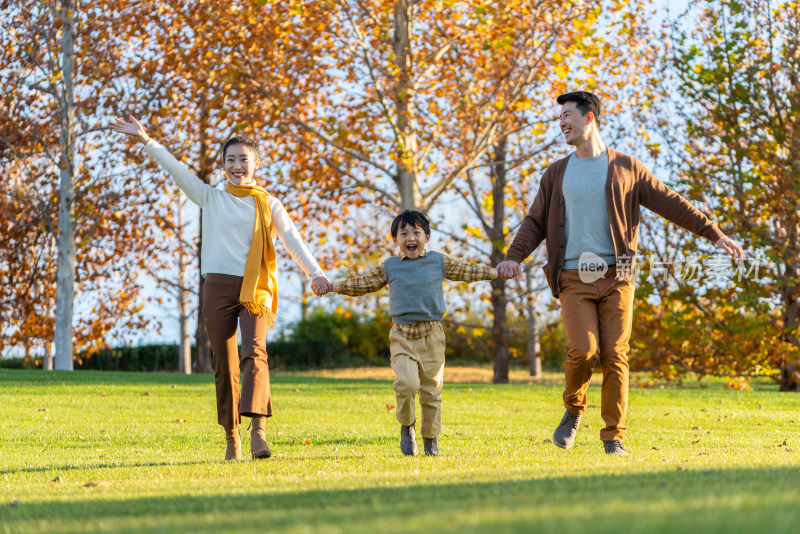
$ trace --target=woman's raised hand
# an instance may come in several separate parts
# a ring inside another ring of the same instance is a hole
[[[117,118],[109,125],[112,130],[116,132],[125,134],[139,139],[143,143],[147,143],[150,139],[143,127],[134,116],[128,113],[128,121],[120,117]]]

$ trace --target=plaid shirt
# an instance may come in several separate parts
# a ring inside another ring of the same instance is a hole
[[[377,291],[383,288],[387,283],[384,266],[382,262],[378,267],[361,276],[334,281],[333,292],[352,296],[359,296]],[[497,275],[496,269],[478,264],[455,260],[444,254],[445,278],[454,281],[470,282],[496,279]],[[396,329],[405,337],[409,339],[419,339],[431,333],[433,325],[439,321],[427,321],[408,324],[393,323],[392,331]],[[427,251],[423,249],[420,253],[420,257],[427,256]],[[399,257],[402,262],[407,256],[401,253]]]

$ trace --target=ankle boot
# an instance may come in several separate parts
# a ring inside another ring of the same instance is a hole
[[[271,451],[266,441],[265,432],[266,417],[262,416],[260,417],[253,417],[251,420],[251,449],[252,459],[259,459],[271,457]]]
[[[241,437],[239,427],[235,427],[230,430],[226,430],[226,438],[227,444],[225,456],[225,460],[241,460]]]

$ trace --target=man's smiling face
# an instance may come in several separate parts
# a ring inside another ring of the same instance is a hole
[[[584,141],[588,138],[592,125],[593,114],[589,112],[584,116],[577,107],[577,102],[570,101],[563,104],[560,117],[560,128],[565,137],[565,142],[570,145],[576,145]]]
[[[412,227],[405,223],[399,230],[394,240],[395,244],[399,247],[401,253],[410,259],[414,259],[419,257],[431,235],[426,235],[420,226]]]

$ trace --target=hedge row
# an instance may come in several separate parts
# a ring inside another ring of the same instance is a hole
[[[368,316],[352,311],[331,311],[316,310],[284,331],[267,345],[271,367],[294,369],[333,367],[349,365],[383,365],[389,362],[389,346],[388,335],[392,320],[385,313],[379,312]],[[143,345],[134,347],[107,348],[90,354],[83,352],[76,357],[75,369],[127,371],[178,371],[178,345]],[[492,361],[491,329],[479,325],[467,326],[445,321],[443,324],[447,340],[447,359],[451,362],[483,363]],[[545,367],[560,367],[565,347],[563,327],[558,323],[546,328],[542,335],[540,356]],[[512,356],[521,364],[526,364],[527,326],[521,319],[518,323],[512,323],[510,340]],[[41,367],[41,362],[26,362],[22,360],[0,360],[0,367]],[[195,347],[192,347],[192,362],[196,359]]]

